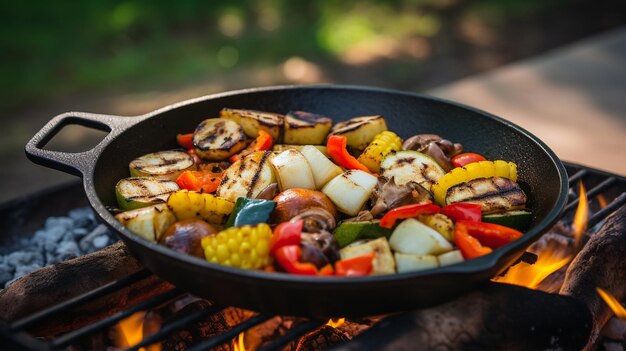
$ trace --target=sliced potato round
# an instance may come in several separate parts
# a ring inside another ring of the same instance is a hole
[[[221,197],[230,201],[235,202],[238,197],[256,198],[261,192],[271,184],[276,182],[271,165],[269,164],[269,160],[274,155],[272,151],[261,151],[252,153],[237,161],[230,166],[224,171],[221,183],[217,190],[217,196]]]
[[[215,161],[225,160],[231,156],[245,148],[245,135],[241,126],[234,121],[222,118],[211,118],[203,121],[197,126],[192,139],[195,153],[200,157],[206,160]]]
[[[139,157],[130,162],[129,166],[131,177],[147,177],[151,176],[160,177],[165,177],[174,181],[184,170],[195,170],[196,166],[192,156],[183,151],[177,150],[171,150],[147,154]]]
[[[150,177],[133,177],[120,180],[115,187],[116,196],[119,207],[123,210],[129,210],[143,207],[165,202],[172,192],[179,190],[179,185],[175,182],[166,178]]]

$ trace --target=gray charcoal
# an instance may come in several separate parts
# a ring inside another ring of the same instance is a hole
[[[74,240],[79,241],[89,233],[89,232],[86,228],[82,227],[77,227],[72,230],[72,233]]]
[[[56,255],[60,262],[72,258],[77,257],[81,255],[81,253],[76,242],[72,241],[62,241],[59,245],[56,250]]]
[[[62,228],[63,232],[65,232],[71,230],[74,226],[74,222],[71,218],[67,217],[50,217],[46,220],[45,227],[48,230],[55,228]]]
[[[16,251],[6,256],[6,263],[13,267],[17,270],[20,266],[37,265],[41,267],[44,263],[44,259],[43,255],[39,252],[31,251]]]
[[[14,267],[11,266],[5,263],[1,263],[3,264],[0,264],[0,287],[4,286],[6,283],[14,278]]]
[[[68,215],[74,222],[76,227],[92,227],[95,223],[95,216],[92,210],[88,207],[85,207],[76,209],[70,211]]]
[[[82,239],[81,239],[79,244],[80,248],[83,252],[88,252],[89,250],[93,245],[93,240],[97,237],[101,236],[102,235],[107,235],[108,231],[107,227],[105,225],[101,224],[100,224]]]
[[[0,264],[4,263],[4,262],[5,258],[4,260],[4,255],[0,255]]]
[[[33,239],[37,244],[38,246],[44,248],[47,252],[53,251],[57,244],[63,237],[67,231],[64,227],[60,226],[55,227],[48,227],[44,230],[37,230]]]
[[[103,236],[99,236],[93,239],[92,246],[96,249],[98,250],[103,248],[109,244],[109,237],[106,235],[101,235]]]

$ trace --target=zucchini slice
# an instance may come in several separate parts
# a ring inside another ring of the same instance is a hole
[[[416,182],[430,192],[433,186],[445,173],[444,169],[431,157],[418,151],[407,150],[388,154],[381,164],[382,175],[389,179],[394,177],[396,185],[403,185],[412,181]]]
[[[195,153],[200,157],[206,160],[213,161],[219,161],[224,160],[245,148],[246,144],[245,142],[246,138],[242,127],[234,121],[222,118],[211,118],[203,121],[197,126],[192,139]]]
[[[309,145],[323,144],[332,126],[332,119],[322,116],[307,112],[299,111],[292,111],[285,116],[284,125],[284,141],[286,144]]]
[[[179,190],[178,183],[168,179],[155,177],[132,177],[120,180],[116,185],[115,189],[117,201],[119,206],[122,210],[129,210],[148,206],[160,203],[165,202],[172,192]]]
[[[241,125],[246,135],[251,138],[255,138],[259,135],[258,130],[263,130],[272,136],[273,140],[276,141],[280,140],[284,122],[284,116],[280,114],[274,113],[251,110],[237,109],[223,108],[220,112],[220,117],[227,119],[232,120]]]
[[[346,136],[347,142],[347,146],[359,150],[364,150],[369,145],[376,135],[384,131],[388,130],[384,117],[377,115],[379,116],[370,116],[356,117],[346,121],[337,123],[332,129],[330,135],[341,135]]]
[[[165,177],[171,180],[175,180],[184,170],[194,170],[197,168],[191,155],[183,151],[177,150],[171,150],[147,154],[139,157],[130,162],[129,167],[131,177]]]
[[[491,177],[487,178],[478,178],[454,186],[448,189],[445,201],[449,204],[463,202],[475,203],[481,205],[484,214],[523,209],[527,200],[526,195],[518,184],[509,179],[502,177]]]
[[[231,165],[224,171],[221,183],[217,190],[217,196],[221,197],[234,203],[239,197],[255,198],[272,183],[276,183],[272,168],[269,162],[273,155],[272,151],[261,151],[254,152],[237,161]]]
[[[505,212],[486,215],[482,218],[483,222],[499,224],[508,227],[516,229],[522,231],[526,230],[532,221],[533,217],[532,213],[526,210],[513,210]]]

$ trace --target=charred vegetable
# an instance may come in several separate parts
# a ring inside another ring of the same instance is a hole
[[[118,206],[123,210],[128,210],[152,205],[166,201],[170,193],[179,190],[178,184],[172,180],[153,177],[132,177],[120,180],[116,185],[115,189]]]
[[[312,145],[323,144],[332,126],[332,121],[330,118],[301,111],[292,111],[285,116],[284,125],[284,141],[286,144],[307,145]]]
[[[453,236],[454,224],[450,218],[440,213],[435,214],[431,214],[419,215],[418,220],[436,231],[449,241],[452,242],[453,240]]]
[[[170,226],[168,230],[158,239],[159,243],[176,251],[202,258],[204,258],[204,252],[201,245],[201,240],[204,238],[215,235],[218,231],[215,227],[199,219],[191,218],[176,222]]]
[[[523,209],[526,202],[526,196],[520,187],[514,182],[509,179],[501,177],[492,177],[488,178],[477,178],[454,186],[448,189],[445,201],[449,204],[462,202],[479,204],[484,214]]]
[[[378,177],[378,181],[375,189],[372,193],[370,198],[372,205],[370,212],[375,217],[381,215],[391,209],[401,206],[411,204],[427,202],[431,200],[431,196],[429,192],[416,182],[409,182],[403,185],[397,185],[395,182],[395,178],[388,179],[384,177]]]
[[[174,181],[184,170],[195,170],[196,166],[192,156],[183,151],[175,150],[168,151],[164,151],[147,154],[137,158],[130,162],[129,167],[131,177],[144,177],[149,176],[164,177]]]
[[[441,166],[433,159],[428,155],[415,151],[400,151],[386,156],[381,165],[382,175],[389,179],[393,177],[397,185],[403,185],[409,182],[416,182],[430,192],[432,187],[440,178],[444,176],[445,172]]]
[[[451,158],[462,152],[463,148],[462,144],[454,143],[435,134],[420,134],[409,138],[402,144],[402,150],[413,150],[421,152],[428,155],[434,159],[446,172],[451,170],[454,166],[451,161]]]
[[[159,240],[170,226],[176,221],[176,217],[174,215],[165,204],[152,205],[154,206],[145,207],[123,212],[115,216],[117,220],[129,230],[134,233],[150,241],[155,242]]]
[[[244,149],[246,145],[245,140],[245,135],[240,125],[230,120],[222,118],[213,118],[202,121],[197,127],[194,133],[193,138],[194,151],[196,155],[203,159],[211,161],[217,161],[226,160],[231,156]]]
[[[375,136],[372,141],[358,158],[357,160],[367,167],[372,173],[379,173],[382,161],[387,154],[400,150],[403,141],[394,133],[390,131],[383,131]]]
[[[352,148],[359,150],[363,150],[368,146],[375,136],[384,131],[388,130],[384,117],[380,116],[366,116],[362,117],[356,117],[344,122],[337,123],[332,129],[330,135],[344,135],[347,139],[347,145]]]
[[[280,139],[283,127],[284,116],[280,114],[274,113],[250,110],[225,108],[220,111],[220,117],[232,120],[241,126],[248,137],[255,138],[259,135],[258,131],[263,130],[270,134],[275,141],[281,140]]]
[[[221,224],[224,219],[233,211],[234,203],[219,197],[208,194],[185,190],[180,190],[171,194],[166,202],[168,206],[179,220],[190,218],[200,218],[212,224]]]
[[[233,202],[240,197],[255,198],[265,189],[271,184],[276,182],[269,161],[273,155],[271,151],[255,152],[244,157],[234,163],[224,171],[222,181],[216,192],[218,196]]]

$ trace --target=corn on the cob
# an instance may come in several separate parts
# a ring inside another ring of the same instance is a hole
[[[269,251],[272,234],[270,227],[264,223],[253,226],[233,227],[220,232],[215,236],[202,239],[201,244],[204,251],[206,260],[214,263],[246,269],[259,269],[269,265]]]
[[[517,168],[516,163],[499,160],[494,161],[483,161],[471,163],[464,166],[455,168],[440,178],[432,188],[433,195],[436,203],[440,205],[445,205],[445,199],[448,189],[458,184],[479,178],[487,178],[497,176],[506,178],[515,182],[517,178]]]
[[[389,152],[401,150],[402,140],[394,133],[390,131],[383,131],[375,136],[372,141],[358,158],[358,160],[370,170],[375,173],[380,173],[380,166],[383,159]]]
[[[208,194],[192,191],[184,190],[180,190],[170,194],[167,204],[173,212],[178,220],[190,218],[200,218],[212,224],[221,224],[226,216],[232,212],[234,207],[234,203],[224,199]]]

